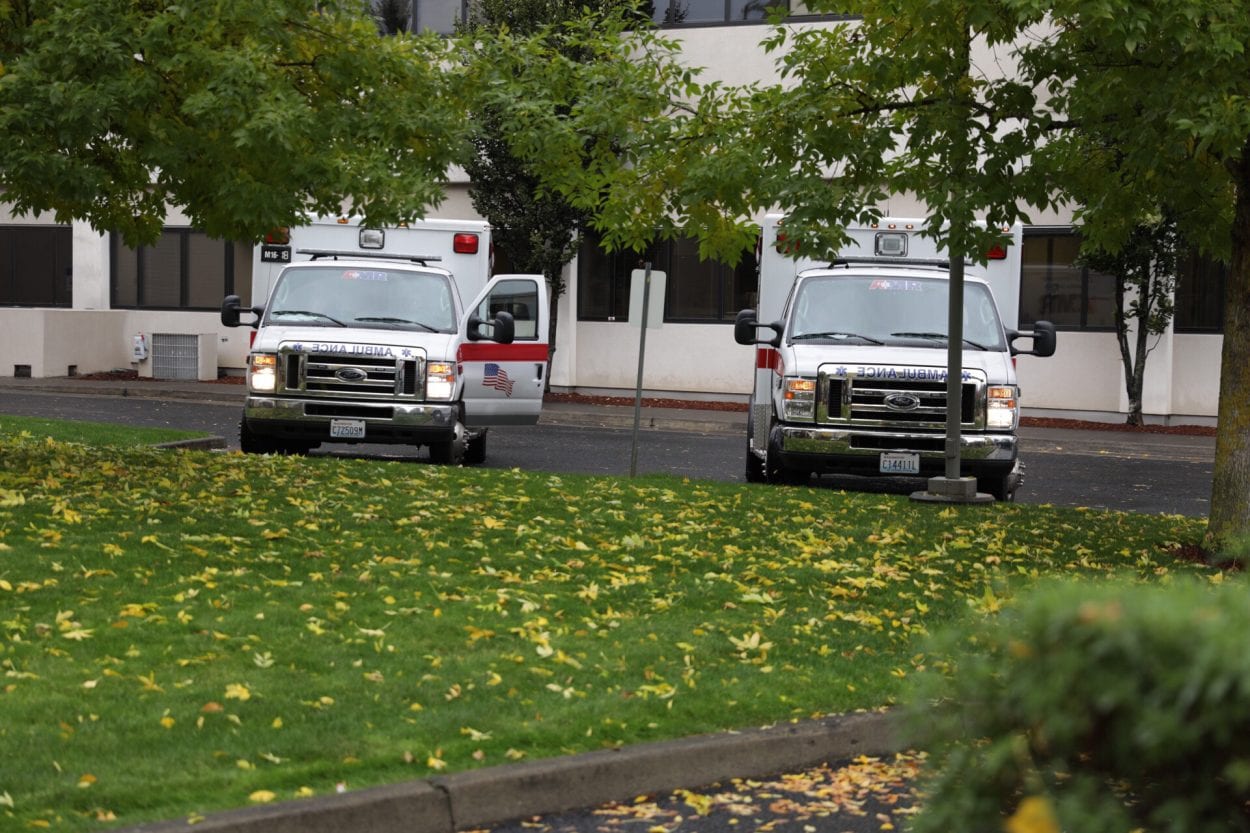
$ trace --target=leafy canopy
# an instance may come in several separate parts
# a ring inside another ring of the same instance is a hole
[[[411,218],[441,200],[446,169],[462,145],[462,123],[452,81],[438,66],[446,44],[435,37],[378,38],[376,26],[357,3],[304,0],[241,0],[220,4],[172,4],[115,0],[35,0],[0,6],[0,178],[6,199],[18,212],[51,213],[58,221],[87,220],[97,229],[121,231],[130,244],[156,238],[170,205],[180,207],[193,225],[219,237],[254,241],[275,225],[296,224],[303,212],[338,213],[346,208],[383,223]]]

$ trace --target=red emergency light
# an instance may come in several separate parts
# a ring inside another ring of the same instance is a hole
[[[1005,247],[1001,245],[994,245],[987,251],[986,256],[988,260],[1005,260],[1007,257],[1007,251]]]
[[[456,233],[453,239],[453,252],[460,254],[474,254],[478,253],[479,247],[479,238],[477,234],[467,233]]]
[[[264,237],[264,243],[272,245],[288,245],[290,242],[289,228],[283,227],[270,230]]]

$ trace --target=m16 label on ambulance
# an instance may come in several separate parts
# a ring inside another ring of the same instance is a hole
[[[243,326],[242,315],[250,315],[256,331],[248,359],[247,396],[240,424],[240,446],[245,453],[304,453],[322,443],[379,443],[427,446],[432,461],[450,464],[483,462],[488,427],[499,424],[534,424],[540,416],[547,358],[547,288],[543,275],[490,275],[490,228],[485,222],[432,220],[389,229],[367,228],[344,218],[320,218],[263,243],[253,264],[253,298],[264,298],[263,306],[245,307],[237,295],[225,298],[220,315],[225,326]]]
[[[950,284],[948,262],[921,233],[923,221],[884,219],[872,226],[847,228],[854,243],[831,262],[820,263],[793,257],[777,242],[781,216],[770,215],[763,224],[759,308],[740,311],[734,328],[737,343],[756,346],[754,380],[748,423],[745,475],[750,482],[804,483],[813,473],[926,477],[943,473],[948,392],[947,335]],[[970,269],[965,277],[960,395],[960,475],[976,477],[978,490],[1009,501],[1024,480],[1017,442],[1020,393],[1015,371],[1016,355],[1051,356],[1055,349],[1055,330],[1051,323],[1039,320],[1029,334],[1016,331],[1020,273],[1020,227],[1004,230],[1004,244],[991,252],[984,270]],[[1014,343],[1023,337],[1032,341],[1030,350],[1020,350]],[[999,312],[1001,303],[1010,316],[1006,324]]]

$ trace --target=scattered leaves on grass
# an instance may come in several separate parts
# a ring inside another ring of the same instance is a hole
[[[246,804],[258,790],[285,797],[302,785],[323,794],[341,782],[369,785],[413,776],[405,752],[443,772],[885,705],[899,698],[911,673],[946,661],[923,653],[920,639],[936,626],[961,617],[994,615],[1040,576],[1061,574],[1092,579],[1125,572],[1150,583],[1211,569],[1169,554],[1205,532],[1201,520],[1014,505],[935,510],[900,498],[812,489],[766,489],[656,477],[627,480],[331,458],[264,457],[80,446],[4,435],[0,442],[0,690],[4,705],[0,783],[20,810],[8,810],[19,825],[56,816],[64,829],[89,829],[95,808],[107,807],[123,825]],[[241,769],[235,762],[264,760],[269,753],[284,763]],[[82,791],[71,772],[101,777]]]

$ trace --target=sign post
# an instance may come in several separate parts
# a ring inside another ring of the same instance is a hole
[[[647,261],[643,269],[631,272],[631,284],[630,323],[639,327],[640,335],[635,396],[634,418],[629,477],[636,476],[643,382],[645,359],[646,331],[651,327],[659,328],[662,323],[662,313],[666,273],[660,272],[652,272],[651,262]],[[652,314],[650,300],[653,285],[657,287],[660,301],[656,309],[660,311],[659,315]]]

